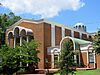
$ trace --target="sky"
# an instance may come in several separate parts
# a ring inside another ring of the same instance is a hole
[[[0,4],[1,2],[2,6],[0,6],[0,12],[1,14],[4,13],[14,12],[16,14],[14,15],[21,16],[22,18],[29,19],[49,19],[49,20],[63,24],[66,26],[74,27],[76,23],[80,22],[87,26],[87,31],[90,32],[96,32],[100,26],[100,0],[0,0]]]

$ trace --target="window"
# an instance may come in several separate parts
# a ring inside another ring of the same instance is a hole
[[[94,63],[94,54],[91,52],[89,52],[89,63]]]

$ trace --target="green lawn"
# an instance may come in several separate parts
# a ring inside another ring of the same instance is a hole
[[[100,69],[95,69],[97,70],[85,70],[79,71],[75,71],[75,74],[73,75],[100,75]],[[53,74],[56,75],[60,75],[58,72],[57,74]],[[70,75],[71,75],[71,74],[70,73]]]

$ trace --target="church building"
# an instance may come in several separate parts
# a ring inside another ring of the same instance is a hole
[[[38,20],[34,20],[22,19],[20,20],[11,26],[6,30],[6,43],[11,47],[15,48],[16,44],[17,45],[21,46],[23,41],[26,40],[28,42],[29,42],[33,39],[37,41],[40,45],[39,44],[38,50],[41,52],[38,55],[38,56],[40,59],[40,61],[38,65],[39,69],[45,69],[46,67],[46,59],[48,62],[48,68],[51,69],[55,69],[57,68],[57,64],[56,66],[55,61],[59,60],[59,55],[64,41],[65,42],[67,41],[65,40],[70,40],[73,44],[73,51],[75,51],[74,59],[78,66],[77,68],[88,68],[86,69],[93,68],[100,68],[100,56],[95,54],[95,51],[93,51],[92,40],[92,36],[91,34],[87,32],[86,27],[83,23],[77,23],[73,28],[66,26],[65,25],[54,22],[44,19]]]

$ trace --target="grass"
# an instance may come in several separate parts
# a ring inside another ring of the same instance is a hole
[[[96,69],[94,70],[87,70],[75,71],[75,74],[73,75],[100,75],[100,69]],[[55,73],[57,74],[53,74],[56,75],[61,75],[59,73]],[[70,73],[69,75],[71,75]]]

